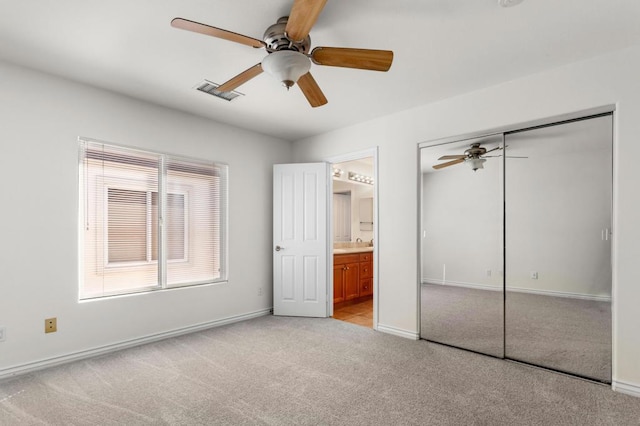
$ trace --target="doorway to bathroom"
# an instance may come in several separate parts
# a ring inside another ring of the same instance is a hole
[[[330,287],[332,291],[332,317],[339,320],[375,329],[377,322],[377,242],[377,149],[365,151],[332,158],[327,160],[331,165],[331,205],[330,224],[333,246],[333,256],[329,257],[333,265],[332,283]]]

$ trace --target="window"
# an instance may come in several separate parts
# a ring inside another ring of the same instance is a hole
[[[158,223],[158,192],[142,191],[114,188],[109,187],[107,191],[107,264],[112,265],[118,262],[144,262],[157,261],[158,247],[158,227],[153,225]],[[168,193],[165,213],[167,218],[166,236],[168,241],[168,247],[167,260],[185,260],[186,242],[186,229],[185,194],[176,194]]]
[[[84,299],[220,281],[226,280],[226,252],[225,241],[227,167],[219,164],[115,146],[88,140],[81,140],[80,168],[81,246],[80,256],[81,272],[80,298]]]

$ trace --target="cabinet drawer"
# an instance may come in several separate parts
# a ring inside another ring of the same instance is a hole
[[[360,293],[360,297],[364,296],[368,296],[373,294],[373,282],[372,278],[366,278],[360,280],[360,290],[359,288]]]
[[[373,271],[372,262],[361,262],[360,265],[360,278],[369,278],[373,277]]]
[[[365,253],[360,253],[359,256],[359,261],[362,262],[367,262],[372,260],[372,254],[371,252],[367,252]]]
[[[359,254],[355,253],[357,254],[342,254],[334,255],[334,265],[340,264],[355,263],[359,262]]]

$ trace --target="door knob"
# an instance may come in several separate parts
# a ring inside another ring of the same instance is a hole
[[[275,247],[275,251],[279,251],[284,250],[284,248],[278,245]]]

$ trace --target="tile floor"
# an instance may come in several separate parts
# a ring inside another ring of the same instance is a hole
[[[371,298],[361,302],[334,307],[334,311],[333,318],[347,322],[371,328],[373,327],[373,299]]]

